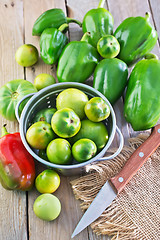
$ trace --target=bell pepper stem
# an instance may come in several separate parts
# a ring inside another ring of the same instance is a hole
[[[1,131],[1,137],[2,137],[9,134],[7,131],[6,126],[8,124],[4,124]]]
[[[147,12],[145,14],[145,18],[148,22],[150,19],[150,14],[151,13]]]
[[[69,25],[65,23],[63,24],[57,29],[63,33],[66,33],[69,27]]]
[[[105,0],[100,0],[98,6],[98,8],[103,8],[104,6],[104,4]]]
[[[81,39],[80,41],[83,41],[88,42],[90,35],[90,34],[91,33],[88,32],[84,33],[84,34]]]
[[[145,54],[144,58],[147,59],[157,59],[158,60],[159,59],[157,55],[152,53],[148,53],[146,54]]]
[[[67,23],[75,23],[79,25],[81,27],[82,27],[82,23],[79,21],[75,19],[67,17],[66,20],[67,18]]]

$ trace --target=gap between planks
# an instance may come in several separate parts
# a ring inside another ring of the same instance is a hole
[[[156,24],[156,23],[153,12],[152,5],[150,1],[151,0],[148,0],[148,2],[151,14],[154,26],[157,32],[158,32],[158,28]],[[158,44],[158,45],[160,49],[160,40],[158,35],[158,42],[157,40]]]

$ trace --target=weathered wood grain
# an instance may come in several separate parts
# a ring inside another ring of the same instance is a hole
[[[160,60],[160,19],[159,15],[160,9],[160,4],[158,4],[159,2],[157,4],[157,0],[149,0],[149,4],[152,16],[152,17],[154,24],[156,31],[157,29],[158,37],[158,52],[155,53],[158,55],[158,56]],[[158,122],[157,124],[160,124],[160,118]]]
[[[159,15],[160,11],[160,2],[156,0],[149,0],[149,4],[152,15],[152,16],[154,23],[156,29],[158,33],[158,36],[160,36],[160,19]],[[160,44],[160,38],[159,40],[159,46]]]
[[[4,85],[8,81],[19,78],[22,79],[24,78],[24,69],[16,63],[15,58],[15,54],[16,50],[19,46],[23,44],[23,2],[20,0],[9,1],[1,0],[0,3],[0,57],[1,55],[0,64],[0,86]],[[8,191],[4,189],[0,186],[0,239],[7,240],[26,240],[27,238],[26,210],[26,192]],[[18,124],[14,122],[10,122],[0,117],[0,127],[5,123],[7,123],[7,128],[9,132],[14,132],[18,130]]]
[[[79,4],[80,7],[77,6],[77,2],[73,0],[67,0],[66,2],[67,4],[68,16],[74,18],[75,18],[82,22],[83,20],[84,15],[91,9],[99,7],[98,6],[99,0],[94,0],[86,1],[82,0]],[[74,24],[70,24],[69,31],[70,41],[79,40],[80,40],[83,34],[82,29],[78,27]],[[108,236],[98,236],[94,233],[93,232],[90,227],[88,227],[88,231],[89,237],[90,240],[107,240],[109,239]],[[82,231],[79,235],[74,238],[75,239],[79,239],[83,233]],[[112,147],[114,145],[117,146],[117,139],[115,139],[113,144],[112,143]],[[90,85],[92,85],[93,75],[90,79]],[[103,7],[107,9],[107,5],[105,2]],[[78,222],[78,221],[74,223],[74,226],[76,226]],[[80,218],[79,219],[80,221]]]
[[[32,28],[34,23],[39,16],[45,11],[49,9],[59,7],[65,11],[65,7],[64,2],[63,0],[57,1],[48,1],[42,0],[38,1],[38,5],[37,7],[37,2],[36,0],[30,1],[25,0],[24,3],[24,21],[25,27],[24,29],[25,43],[29,43],[34,45],[35,46],[36,46],[40,54],[39,39],[41,38],[38,36],[32,36]],[[55,78],[56,76],[56,70],[55,66],[44,64],[44,63],[40,57],[37,63],[38,64],[36,64],[30,68],[26,68],[26,79],[32,82],[34,82],[35,77],[39,74],[41,73],[45,73],[52,74]],[[31,6],[32,4],[32,8]]]
[[[82,21],[85,14],[88,10],[97,7],[99,0],[82,0],[78,1],[72,0],[38,0],[1,0],[0,3],[0,54],[1,58],[0,65],[0,86],[10,80],[18,78],[24,78],[32,82],[37,75],[41,73],[48,73],[53,74],[56,78],[56,70],[55,66],[49,66],[43,63],[40,57],[38,63],[32,67],[25,69],[17,64],[15,60],[15,53],[17,48],[24,43],[30,43],[34,45],[39,49],[39,37],[32,37],[32,27],[34,22],[41,13],[48,9],[56,7],[63,9],[68,16]],[[59,240],[70,240],[72,232],[83,214],[81,210],[79,201],[75,200],[70,184],[71,178],[61,176],[61,185],[55,194],[60,200],[62,204],[62,210],[58,219],[52,222],[46,222],[41,220],[36,217],[33,211],[33,204],[36,197],[40,195],[35,188],[29,193],[14,191],[6,191],[0,185],[0,212],[1,216],[0,221],[0,239],[7,240],[34,240],[38,239]],[[160,29],[159,6],[157,0],[134,0],[136,1],[128,0],[106,0],[104,7],[112,13],[115,22],[114,29],[127,17],[133,16],[144,15],[146,11],[151,11],[151,23],[154,24],[160,35]],[[117,119],[117,124],[121,129],[125,139],[126,145],[128,137],[139,134],[133,131],[131,127],[127,124],[123,116],[123,101],[121,98],[114,106]],[[107,236],[96,236],[89,227],[73,239],[76,240],[109,240]],[[75,24],[70,23],[69,34],[70,40],[79,40],[83,34],[81,28]],[[10,132],[14,132],[18,130],[18,124],[7,121],[0,116],[0,121],[1,127],[6,121]],[[46,168],[36,162],[37,174]],[[160,56],[158,43],[152,52]],[[112,146],[118,146],[118,137],[116,136]],[[25,210],[28,206],[28,211]]]
[[[28,210],[29,232],[30,240],[41,239],[46,239],[46,235],[48,240],[54,240],[52,239],[60,240],[62,239],[69,240],[71,239],[71,235],[75,225],[75,221],[77,223],[82,214],[78,201],[76,201],[72,192],[70,184],[70,179],[65,177],[61,176],[61,184],[59,188],[55,194],[59,199],[61,201],[62,207],[61,213],[57,220],[52,222],[46,222],[41,220],[36,217],[33,211],[33,204],[35,200],[40,194],[35,189],[29,193],[28,198]],[[34,22],[41,13],[49,9],[54,8],[61,8],[65,13],[66,11],[65,0],[56,1],[52,0],[53,1],[42,0],[38,2],[38,9],[37,6],[37,0],[32,1],[32,9],[30,6],[30,1],[26,0],[24,2],[25,36],[25,43],[31,43],[35,45],[39,50],[39,37],[32,37],[32,27]],[[56,77],[56,70],[55,66],[50,66],[43,63],[40,58],[39,61],[36,65],[31,68],[26,68],[26,79],[32,82],[37,75],[41,73],[47,73],[52,74]],[[84,239],[88,240],[88,235],[87,231],[84,231],[81,236],[75,239],[83,240]],[[38,165],[37,173],[45,169],[46,167]]]

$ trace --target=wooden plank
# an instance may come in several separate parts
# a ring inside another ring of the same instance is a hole
[[[159,53],[158,55],[160,60],[160,19],[159,17],[160,7],[159,3],[158,5],[156,0],[149,0],[150,12],[151,10],[152,17],[154,24],[156,31],[157,29],[158,35],[158,49],[159,47],[158,51]],[[160,118],[159,121],[158,120],[157,124],[160,124]]]
[[[60,199],[62,206],[62,210],[60,215],[56,221],[50,222],[46,222],[41,220],[36,217],[33,211],[33,204],[36,197],[40,195],[35,189],[29,193],[28,198],[29,225],[29,232],[30,240],[41,239],[46,239],[51,240],[55,239],[58,240],[62,239],[69,240],[71,239],[71,235],[74,229],[76,223],[81,218],[82,214],[78,201],[75,199],[71,189],[70,179],[63,176],[61,176],[61,184],[59,188],[54,194]],[[37,0],[32,0],[32,9],[30,6],[30,1],[26,0],[24,2],[24,8],[25,30],[25,43],[31,43],[39,49],[39,37],[34,37],[31,35],[33,23],[41,13],[49,9],[57,7],[63,9],[64,13],[66,10],[65,1],[61,0],[57,1],[53,0],[50,1],[46,0],[42,0],[38,2],[38,9],[37,6]],[[36,75],[43,72],[52,74],[56,76],[55,66],[50,66],[43,63],[40,58],[39,61],[36,65],[31,68],[26,68],[26,77],[29,81],[33,82]],[[85,230],[82,235],[76,239],[83,240],[88,238],[88,234]],[[46,168],[37,163],[37,174]]]
[[[0,19],[1,41],[0,51],[1,55],[0,73],[1,85],[10,80],[24,77],[24,69],[15,62],[14,57],[16,49],[23,44],[23,38],[26,43],[33,43],[39,50],[39,37],[32,37],[31,34],[32,27],[35,20],[43,11],[53,7],[59,7],[66,10],[65,1],[59,0],[60,1],[53,0],[49,1],[45,0],[38,0],[38,7],[36,0],[32,1],[32,8],[31,5],[31,1],[12,0],[1,0],[0,5]],[[74,228],[83,214],[80,209],[79,202],[75,200],[69,182],[71,178],[61,177],[61,185],[55,194],[62,201],[62,210],[61,214],[57,220],[50,223],[39,220],[33,213],[33,205],[34,201],[39,194],[35,189],[29,193],[28,197],[29,229],[30,239],[54,239],[58,240],[63,239],[69,240]],[[18,191],[12,192],[6,191],[0,187],[0,196],[2,200],[0,208],[1,217],[0,224],[0,228],[1,238],[5,240],[19,240],[27,239],[26,207],[26,194]],[[118,1],[108,0],[109,9],[113,15],[115,20],[115,27],[118,26],[123,19],[129,16],[133,16],[144,15],[147,10],[152,10],[156,27],[159,31],[159,26],[158,9],[156,0],[150,0],[150,6],[147,0],[143,1],[138,0],[134,1],[128,0],[129,1],[116,0]],[[98,0],[87,1],[81,0],[77,6],[77,2],[72,0],[66,0],[67,3],[69,16],[82,20],[85,13],[92,8],[96,8],[98,4]],[[36,75],[43,72],[51,73],[55,75],[55,67],[48,66],[39,60],[38,64],[25,70],[26,74],[26,79],[33,82]],[[114,107],[117,117],[117,121],[120,128],[121,128],[126,140],[129,136],[128,127],[123,117],[123,103],[120,99]],[[74,238],[75,240],[82,239],[98,240],[102,239],[107,240],[108,236],[101,236],[97,237],[89,227],[89,232],[85,231]],[[80,39],[82,32],[80,28],[74,24],[70,24],[70,40]],[[7,121],[9,131],[14,131],[18,130],[18,125]],[[45,168],[38,164],[37,174]],[[25,32],[23,28],[23,2],[24,4],[24,18]],[[0,117],[1,125],[6,121]],[[154,52],[159,53],[157,46],[154,50]],[[117,146],[117,138],[116,138],[113,145]],[[137,133],[131,131],[132,135]]]
[[[24,69],[16,63],[15,58],[15,53],[18,47],[23,44],[23,3],[19,0],[14,1],[14,2],[9,0],[5,1],[6,0],[2,0],[1,2],[0,0],[0,12],[1,10],[0,19],[1,40],[0,51],[1,56],[0,73],[0,87],[4,85],[7,82],[14,79],[23,79],[24,77]],[[16,131],[18,130],[18,126],[17,122],[11,122],[1,117],[0,122],[1,120],[1,126],[5,123],[7,123],[8,129],[8,131]]]
[[[1,58],[0,69],[0,86],[4,85],[8,81],[19,78],[24,79],[24,69],[16,63],[15,58],[15,53],[18,47],[23,44],[23,2],[20,0],[16,0],[12,1],[8,0],[0,0],[0,29],[1,35],[0,54]],[[22,240],[27,239],[27,234],[26,211],[26,192],[8,191],[4,189],[0,186],[0,197],[1,201],[0,208],[0,239],[9,240]],[[15,122],[6,121],[4,118],[0,117],[0,126],[7,122],[7,128],[9,132],[14,132],[18,130],[18,124]]]
[[[152,17],[154,21],[155,26],[158,33],[158,36],[160,36],[160,19],[159,15],[160,9],[160,3],[159,5],[157,0],[149,0],[149,4],[152,15]],[[160,40],[159,38],[159,42],[160,44]]]
[[[24,2],[24,13],[25,33],[25,43],[33,44],[33,45],[37,47],[37,48],[40,53],[39,41],[40,37],[38,36],[32,36],[32,28],[34,23],[39,16],[45,11],[49,9],[58,7],[62,6],[62,9],[65,10],[64,1],[62,0],[58,1],[50,1],[44,0],[38,1],[38,8],[37,6],[37,2],[36,0],[32,1],[32,8],[29,6],[31,6],[31,2],[26,0]],[[40,57],[39,58],[38,63],[33,66],[30,68],[26,68],[26,79],[32,82],[34,82],[35,77],[39,74],[42,73],[47,73],[53,75],[55,78],[56,76],[56,70],[55,66],[53,66],[45,64],[44,63]]]
[[[99,0],[86,1],[82,0],[78,4],[80,7],[77,6],[77,2],[73,0],[67,0],[67,5],[68,15],[69,17],[77,19],[82,22],[84,16],[90,9],[97,8],[99,1]],[[78,27],[74,24],[70,24],[69,31],[70,41],[79,40],[80,40],[83,34],[82,29]],[[89,237],[90,240],[107,240],[110,239],[106,236],[98,236],[94,233],[90,227],[88,227],[88,231]],[[83,231],[76,237],[73,239],[80,239],[77,237],[81,237],[82,236],[84,231]],[[92,85],[93,76],[89,79],[90,83],[88,84]],[[74,226],[76,226],[78,222],[77,220],[74,224]],[[107,8],[107,4],[105,2],[104,7]],[[116,142],[115,140],[115,144],[116,146]]]

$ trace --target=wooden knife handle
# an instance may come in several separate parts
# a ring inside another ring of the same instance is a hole
[[[144,143],[142,143],[140,147],[138,147],[128,160],[120,172],[114,177],[110,179],[110,181],[114,186],[116,189],[118,193],[122,191],[125,186],[136,173],[146,161],[150,156],[157,148],[160,144],[160,124],[156,126],[155,126],[152,133]]]

